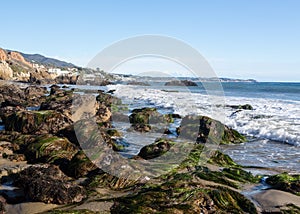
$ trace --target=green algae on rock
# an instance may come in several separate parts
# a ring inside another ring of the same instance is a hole
[[[62,114],[56,111],[52,110],[47,110],[45,111],[21,111],[14,113],[10,115],[6,118],[4,120],[5,127],[7,131],[15,131],[19,132],[23,134],[49,134],[47,133],[54,134],[60,130],[66,127],[73,122],[68,118]]]
[[[280,190],[288,192],[290,192],[299,196],[300,196],[300,175],[291,175],[287,173],[281,173],[283,174],[274,175],[267,178],[266,181],[269,184],[274,188]]]
[[[236,144],[245,142],[246,138],[235,130],[230,128],[219,121],[213,119],[206,116],[192,116],[190,115],[183,118],[180,127],[176,130],[180,138],[187,139],[201,143],[205,143],[210,142],[208,143],[223,144]]]
[[[25,155],[27,160],[31,163],[56,163],[60,161],[61,160],[70,160],[74,156],[78,149],[70,142],[65,138],[60,138],[56,136],[48,135],[41,135],[43,136],[38,136],[32,143],[28,145],[25,151]]]

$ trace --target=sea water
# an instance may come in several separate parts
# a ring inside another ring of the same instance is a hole
[[[251,140],[249,142],[239,145],[222,146],[221,149],[239,163],[244,165],[255,166],[273,167],[296,172],[300,172],[300,83],[269,83],[247,82],[227,82],[222,84],[224,97],[217,99],[220,103],[212,102],[213,99],[208,94],[203,86],[198,82],[199,87],[165,86],[161,83],[155,83],[148,87],[119,85],[108,86],[108,90],[115,89],[114,95],[120,98],[132,108],[130,109],[148,106],[155,107],[162,111],[177,113],[183,116],[191,114],[204,115],[220,120],[230,127],[235,129],[244,134]],[[244,105],[249,103],[253,108],[253,110],[240,110],[229,107],[235,105]]]

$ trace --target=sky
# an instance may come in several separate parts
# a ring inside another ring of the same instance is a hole
[[[0,47],[30,53],[38,53],[48,56],[68,61],[81,66],[86,66],[93,57],[103,49],[117,41],[134,36],[149,34],[173,37],[185,42],[197,50],[209,63],[219,77],[243,78],[243,79],[252,78],[262,81],[285,81],[300,82],[300,1],[296,0],[181,0],[153,0],[149,1],[133,0],[120,1],[110,0],[77,0],[70,1],[46,0],[42,1],[38,0],[11,0],[1,2],[1,11],[0,15],[1,25]]]

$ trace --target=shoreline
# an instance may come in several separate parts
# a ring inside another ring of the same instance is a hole
[[[186,186],[186,192],[192,191],[193,184],[188,180],[177,179],[176,176],[192,177],[197,183],[196,191],[207,191],[208,195],[204,197],[215,202],[213,208],[203,207],[202,210],[213,209],[227,210],[227,207],[223,207],[212,192],[221,192],[226,195],[226,200],[232,200],[230,195],[235,195],[241,200],[245,200],[239,193],[245,191],[239,187],[244,184],[255,183],[257,187],[259,178],[247,172],[247,168],[238,165],[229,157],[221,153],[211,161],[214,167],[197,166],[198,162],[193,162],[195,157],[188,153],[188,162],[181,163],[177,169],[166,178],[162,177],[156,178],[147,182],[140,180],[133,181],[112,177],[91,165],[90,161],[81,154],[71,129],[74,122],[70,109],[69,102],[72,97],[72,90],[63,90],[59,87],[52,86],[50,93],[45,96],[45,90],[38,87],[32,86],[30,96],[34,96],[26,101],[41,105],[44,110],[31,111],[16,108],[2,108],[9,111],[2,116],[9,130],[0,132],[1,141],[9,143],[4,144],[5,156],[12,158],[12,165],[26,163],[13,158],[24,158],[29,160],[30,164],[25,170],[9,172],[8,177],[12,174],[19,176],[24,176],[24,185],[31,185],[31,177],[28,181],[26,170],[32,170],[36,173],[46,173],[44,177],[55,183],[59,179],[68,185],[77,189],[78,195],[70,200],[78,200],[82,197],[93,198],[94,202],[90,201],[71,209],[86,209],[90,206],[105,212],[127,209],[129,204],[123,202],[129,199],[133,204],[132,197],[120,194],[129,190],[136,195],[134,200],[141,200],[140,195],[143,186],[145,193],[150,195],[150,201],[153,200],[152,204],[158,203],[156,198],[151,196],[154,189],[147,187],[148,183],[155,186],[161,194],[166,190],[171,191],[169,185],[179,182]],[[80,124],[83,114],[96,115],[96,119],[101,126],[102,133],[108,141],[109,150],[122,151],[127,145],[118,144],[122,137],[109,120],[111,116],[111,110],[107,107],[112,103],[121,101],[117,98],[103,92],[99,92],[96,102],[91,104],[88,112],[81,110],[76,117],[79,122],[80,127],[87,127],[85,123]],[[147,108],[144,110],[138,109],[132,112],[130,117],[131,129],[137,132],[148,132],[156,127],[152,124],[147,124],[148,118],[144,115],[162,116],[156,109]],[[264,211],[280,205],[284,209],[284,196],[291,200],[298,200],[299,196],[278,192],[279,196],[273,202],[270,197],[272,190],[264,190],[251,197],[259,204]],[[147,158],[163,154],[168,151],[176,143],[167,138],[144,146],[134,158],[147,160]],[[50,201],[56,201],[50,193],[47,206],[39,202],[35,203],[29,202],[24,203],[24,199],[18,199],[23,201],[14,206],[6,205],[7,210],[25,212],[35,212],[31,206],[36,205],[36,209],[44,208],[51,209],[60,207],[56,205],[52,205]],[[202,121],[210,129],[219,126],[219,122],[203,116]],[[253,204],[247,200],[247,207],[241,204],[233,209],[242,210],[253,210]],[[13,121],[16,116],[29,122],[20,127],[15,125]],[[200,179],[208,180],[212,178],[217,179],[213,188],[208,186]],[[51,155],[56,158],[63,158],[64,162],[47,162],[53,159]],[[197,209],[194,205],[196,199],[192,194],[189,205]],[[89,181],[74,183],[74,178],[84,178]],[[119,203],[113,203],[109,200],[104,199],[107,194]],[[63,152],[58,154],[53,152],[56,147],[61,148]],[[23,94],[22,90],[14,89],[10,97],[15,93]],[[85,130],[84,136],[89,136],[94,130]],[[141,206],[150,206],[146,200],[144,205],[129,208],[134,210]],[[240,135],[236,133],[231,137],[241,140]],[[35,146],[45,144],[44,151]],[[206,120],[211,120],[217,125],[211,126]],[[53,172],[62,177],[53,179]],[[87,99],[81,98],[80,102],[87,104]],[[31,122],[26,119],[30,117],[37,117]],[[35,185],[41,185],[44,180],[39,180]],[[2,165],[8,166],[10,162],[6,160]],[[54,126],[47,121],[57,121]],[[22,106],[24,101],[16,99]],[[13,118],[8,124],[6,118]],[[25,156],[13,156],[16,154],[25,154]],[[71,203],[67,201],[58,203],[67,204]],[[201,151],[198,144],[196,152]],[[174,114],[167,117],[174,117],[179,117]],[[225,127],[229,134],[231,129]],[[138,117],[139,123],[134,122]],[[176,187],[173,194],[177,193]],[[125,132],[134,131],[129,129]],[[162,149],[159,153],[157,148]],[[84,192],[87,187],[88,193]],[[40,97],[36,99],[37,93]],[[189,120],[194,118],[188,116]],[[95,182],[95,178],[100,179]],[[178,209],[175,205],[173,209]],[[119,119],[124,118],[120,115]],[[140,124],[142,120],[144,124]],[[221,176],[225,176],[225,180]],[[229,203],[237,203],[233,201]]]

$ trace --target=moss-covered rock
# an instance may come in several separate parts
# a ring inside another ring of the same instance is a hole
[[[70,125],[71,124],[71,120],[57,111],[49,110],[45,111],[20,111],[12,114],[5,118],[4,119],[5,129],[9,131],[15,131],[19,132],[23,134],[49,134],[47,133],[55,134],[60,130]]]
[[[86,176],[89,173],[93,171],[98,169],[98,167],[93,163],[91,161],[82,150],[80,151],[78,151],[73,157],[69,163],[69,164],[66,170],[66,174],[72,177],[78,178]]]
[[[255,206],[246,198],[238,192],[225,187],[217,186],[207,186],[191,173],[176,173],[170,177],[163,183],[159,185],[155,184],[151,184],[147,185],[137,193],[124,197],[116,199],[114,205],[111,210],[112,213],[256,213]]]
[[[170,141],[172,140],[162,139],[157,139],[153,144],[147,145],[142,148],[138,154],[138,156],[144,159],[152,159],[160,156],[164,154],[169,151],[172,145],[174,145],[175,142]]]
[[[32,143],[28,145],[26,151],[25,150],[25,155],[27,159],[30,163],[55,163],[59,164],[61,162],[66,160],[70,160],[74,156],[78,149],[71,143],[65,138],[60,138],[55,136],[49,135],[44,135],[36,138]]]
[[[212,155],[208,161],[208,163],[215,164],[219,166],[226,167],[238,166],[238,164],[233,161],[230,156],[223,153],[218,150],[216,151],[215,151],[213,155]]]
[[[111,107],[113,105],[118,105],[122,104],[121,99],[120,99],[109,94],[105,93],[101,91],[98,91],[99,95],[96,98],[97,102],[99,102],[99,103],[104,105],[108,107]]]
[[[163,115],[158,112],[156,108],[143,108],[141,109],[134,109],[129,117],[129,120],[135,130],[143,132],[148,132],[152,130],[154,128],[158,129],[165,130],[165,128],[166,124],[171,123],[173,119],[171,115]]]
[[[208,143],[223,144],[235,144],[245,142],[246,138],[235,130],[230,128],[218,121],[208,117],[204,116],[187,116],[182,119],[181,124],[177,131],[180,138],[188,139],[200,143],[205,143],[210,142]]]
[[[208,191],[209,195],[214,202],[215,206],[220,210],[225,213],[257,213],[257,211],[253,203],[248,199],[244,196],[237,192],[225,187],[216,187],[218,188]]]
[[[290,192],[299,196],[300,196],[300,175],[290,175],[287,173],[281,173],[283,174],[274,175],[267,178],[266,182],[271,185],[274,187],[272,188],[278,189],[284,191]]]

